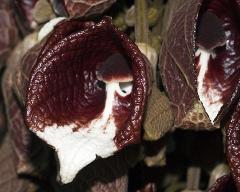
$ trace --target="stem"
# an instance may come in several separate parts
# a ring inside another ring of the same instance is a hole
[[[199,189],[200,175],[201,171],[199,167],[190,167],[189,169],[188,167],[187,176],[187,190],[194,190],[198,191]]]
[[[136,18],[135,25],[135,42],[138,43],[148,43],[148,30],[147,13],[147,0],[135,0],[135,20]]]

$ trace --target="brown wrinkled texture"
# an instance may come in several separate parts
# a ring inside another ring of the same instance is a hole
[[[15,21],[13,8],[11,2],[11,1],[6,0],[2,0],[0,4],[0,35],[1,33],[0,40],[0,62],[5,62],[5,61],[9,54],[11,50],[16,44],[18,42],[19,38],[18,30]]]
[[[33,184],[32,184],[28,181],[18,177],[15,167],[15,161],[16,157],[12,147],[9,134],[7,133],[8,134],[4,136],[6,137],[1,141],[0,148],[0,162],[1,166],[0,167],[0,192],[27,192],[29,188],[33,188],[35,191]]]
[[[64,2],[65,8],[70,16],[88,16],[100,14],[102,13],[109,8],[112,4],[116,2],[116,0],[63,0]]]
[[[163,34],[165,34],[160,55],[160,59],[159,64],[161,76],[167,93],[170,99],[172,108],[175,119],[174,127],[179,127],[201,129],[211,129],[213,127],[203,107],[200,103],[197,93],[197,89],[196,74],[194,62],[196,45],[195,39],[198,14],[202,1],[200,0],[195,1],[191,0],[183,1],[179,0],[174,2],[177,4],[172,7],[175,9],[170,9],[167,13],[169,18],[165,25],[167,28]],[[201,115],[198,114],[199,111]]]
[[[148,140],[149,141],[153,140],[157,140],[162,137],[169,131],[173,130],[173,117],[170,106],[170,103],[168,99],[164,93],[159,90],[156,86],[152,86],[152,91],[149,97],[145,115],[144,118],[143,124],[144,132],[144,140]]]

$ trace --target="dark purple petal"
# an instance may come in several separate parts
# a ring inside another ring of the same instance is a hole
[[[206,75],[205,83],[206,87],[211,87],[220,92],[222,92],[222,101],[224,104],[229,101],[233,93],[236,89],[239,78],[240,72],[239,68],[240,66],[240,30],[239,17],[237,16],[240,11],[240,4],[236,4],[237,1],[233,0],[229,1],[223,0],[210,0],[205,6],[202,11],[208,11],[215,15],[221,22],[224,32],[225,44],[222,46],[218,46],[214,51],[216,57],[210,59],[208,67],[208,71]]]
[[[232,192],[236,191],[231,175],[225,175],[223,176],[218,179],[217,180],[208,190],[208,192]]]
[[[225,34],[222,21],[215,15],[211,12],[210,11],[206,11],[201,17],[199,24],[198,23],[197,40],[198,46],[199,46],[207,50],[211,50],[217,47],[222,46],[226,43],[225,36]]]
[[[122,82],[127,81],[127,82],[132,80],[132,76],[130,67],[127,60],[121,55],[122,54],[117,53],[108,58],[105,62],[101,63],[97,68],[97,79],[103,81],[111,82],[112,81]]]
[[[179,6],[176,6],[176,10],[172,10],[172,17],[169,18],[170,22],[169,26],[167,29],[166,36],[163,41],[162,48],[160,55],[160,61],[159,65],[162,79],[167,93],[170,99],[172,108],[174,114],[175,120],[175,126],[178,127],[182,126],[189,127],[193,127],[193,125],[186,122],[184,123],[184,119],[187,115],[194,107],[195,103],[197,103],[199,99],[198,98],[196,86],[197,85],[196,72],[194,65],[195,43],[196,45],[195,37],[195,33],[197,24],[198,14],[202,1],[200,0],[188,0],[183,3],[179,0]],[[203,120],[204,115],[202,115]],[[203,126],[204,124],[199,125]]]
[[[239,154],[240,148],[240,139],[239,141],[240,135],[240,101],[235,108],[234,106],[234,111],[229,121],[226,126],[226,149],[228,162],[230,167],[231,173],[235,182],[237,189],[240,190],[240,175],[239,171],[240,167],[240,152]]]
[[[240,71],[239,68],[240,56],[240,32],[239,17],[240,3],[235,0],[228,1],[224,0],[219,1],[215,0],[198,1],[189,0],[182,3],[180,0],[175,2],[181,4],[175,8],[169,19],[169,26],[167,29],[166,37],[163,42],[162,49],[160,56],[160,64],[161,74],[166,91],[172,103],[172,107],[175,117],[175,127],[203,127],[207,128],[214,127],[218,127],[220,119],[220,115],[223,111],[227,111],[227,107],[232,100],[232,95],[236,92],[238,79]],[[200,48],[211,54],[208,64],[208,68],[204,75],[203,84],[206,98],[208,103],[204,102],[202,97],[199,92],[200,91],[198,79],[200,70],[199,57],[195,55]],[[218,114],[217,119],[213,113],[205,107],[215,103],[219,103],[220,108],[213,112]],[[202,103],[204,108],[196,112],[195,105]],[[196,113],[193,118],[191,113],[195,110]],[[204,110],[208,113],[201,112],[201,119],[199,112]],[[210,116],[212,122],[208,121]]]

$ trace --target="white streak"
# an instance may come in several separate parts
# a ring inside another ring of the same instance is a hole
[[[120,96],[124,97],[128,95],[132,92],[133,84],[132,82],[125,82],[123,83],[119,83],[118,87],[116,87],[116,91]]]
[[[216,55],[205,50],[199,48],[196,52],[195,54],[196,58],[198,56],[200,57],[199,62],[197,67],[199,67],[199,72],[197,80],[198,82],[198,94],[201,101],[212,123],[214,123],[214,121],[218,114],[223,104],[221,101],[222,97],[221,92],[220,92],[216,89],[210,85],[208,91],[204,84],[205,80],[205,76],[208,70],[208,64],[210,57],[215,58]]]
[[[90,163],[95,160],[96,156],[97,155],[105,158],[113,154],[117,149],[113,139],[116,135],[116,126],[114,120],[112,116],[112,112],[114,101],[114,96],[116,92],[123,94],[117,82],[111,83],[106,83],[106,91],[107,93],[105,107],[100,117],[92,121],[88,127],[83,127],[78,130],[74,132],[73,129],[77,127],[75,124],[60,126],[54,125],[44,128],[44,131],[37,131],[36,134],[50,145],[54,147],[58,155],[59,160],[60,164],[60,178],[63,183],[68,183],[72,181],[80,170]]]

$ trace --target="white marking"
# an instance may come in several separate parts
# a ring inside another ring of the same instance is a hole
[[[199,72],[197,80],[198,82],[198,89],[197,89],[199,97],[212,123],[214,123],[214,121],[218,114],[223,104],[221,101],[222,97],[221,92],[216,89],[215,89],[210,85],[209,84],[209,89],[207,90],[204,84],[205,80],[205,76],[208,70],[208,64],[210,57],[215,58],[216,56],[215,54],[199,48],[196,52],[195,54],[196,58],[198,56],[200,56],[198,65],[197,67],[199,68]]]
[[[63,17],[58,17],[56,18],[55,18],[51,20],[44,25],[43,26],[40,30],[38,34],[38,41],[40,41],[52,31],[57,24],[67,18]]]
[[[74,123],[69,125],[59,126],[55,124],[51,126],[45,127],[43,132],[41,131],[37,131],[36,134],[50,145],[54,147],[57,153],[59,159],[60,165],[60,178],[63,183],[68,183],[72,181],[75,177],[78,172],[87,165],[96,159],[96,155],[105,158],[111,156],[117,149],[113,139],[116,135],[116,126],[114,120],[112,116],[112,111],[114,103],[114,96],[116,92],[122,95],[126,96],[127,93],[123,93],[121,90],[118,82],[106,83],[106,90],[107,94],[106,98],[105,107],[101,115],[98,119],[93,120],[88,127],[83,127],[78,130],[74,132],[73,129],[77,127]]]
[[[117,89],[116,88],[116,92],[121,96],[124,97],[128,95],[132,92],[133,84],[132,82],[126,82],[122,83],[119,83],[119,85]]]

